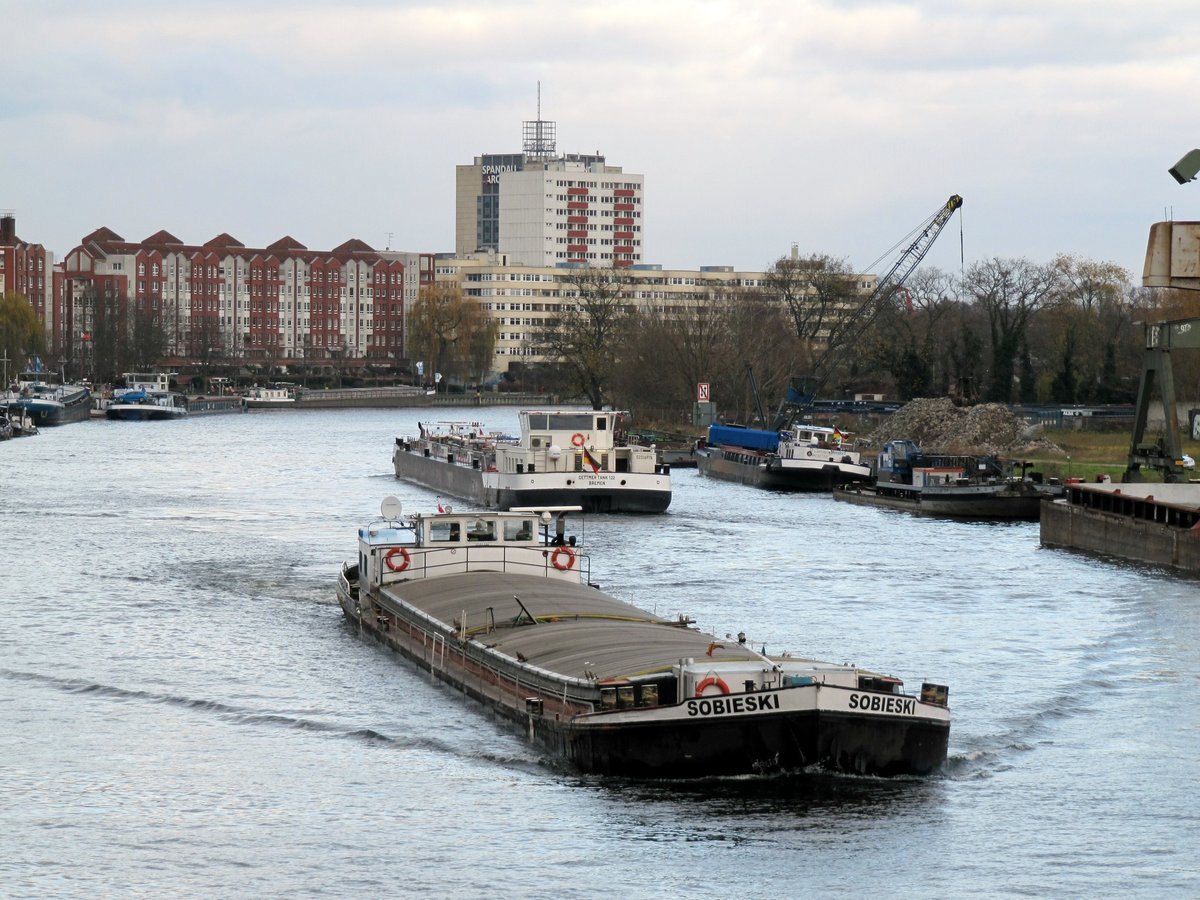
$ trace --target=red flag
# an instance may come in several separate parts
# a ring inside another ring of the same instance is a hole
[[[437,506],[437,511],[440,513],[444,513],[445,511],[439,497],[438,499]]]

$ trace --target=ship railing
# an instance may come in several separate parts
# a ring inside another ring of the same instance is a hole
[[[470,572],[493,571],[540,576],[572,581],[590,582],[590,557],[570,545],[555,546],[530,543],[526,546],[505,544],[472,545],[452,544],[436,547],[408,547],[409,561],[401,571],[389,571],[384,567],[383,584],[416,578],[429,578]],[[377,552],[384,556],[390,548],[381,546]]]

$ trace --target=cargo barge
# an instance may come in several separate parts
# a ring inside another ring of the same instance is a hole
[[[519,413],[520,431],[518,438],[484,430],[480,423],[448,422],[420,424],[417,437],[397,437],[393,451],[395,477],[411,480],[439,492],[459,497],[487,508],[506,509],[519,506],[578,505],[588,512],[654,513],[665,512],[671,501],[670,465],[661,462],[655,447],[636,444],[618,432],[622,414],[610,411],[525,411]]]
[[[902,510],[925,516],[979,520],[1038,521],[1043,502],[1063,496],[1062,486],[1055,479],[1045,483],[1039,473],[1026,472],[1027,466],[987,456],[924,454],[916,443],[908,440],[887,441],[876,458],[876,483],[847,485],[834,491],[834,499],[846,502]]]
[[[1117,558],[1167,567],[1179,574],[1194,577],[1200,574],[1200,483],[1088,483],[1070,482],[1065,487],[1065,498],[1044,505],[1040,521],[1040,541],[1043,546],[1087,551]]]
[[[398,500],[386,498],[380,519],[359,529],[357,561],[344,565],[337,584],[338,602],[351,624],[496,713],[554,759],[584,773],[645,778],[685,778],[793,773],[815,768],[883,776],[933,773],[946,761],[950,723],[947,687],[925,682],[919,696],[905,693],[900,679],[852,666],[759,652],[742,638],[724,641],[695,629],[688,617],[662,618],[603,593],[590,582],[590,558],[574,535],[567,536],[568,508],[402,516]]]
[[[778,432],[715,424],[709,428],[708,437],[695,451],[697,469],[704,475],[770,490],[789,491],[830,491],[841,485],[871,482],[871,469],[852,448],[847,436],[835,428],[796,423],[786,431]]]

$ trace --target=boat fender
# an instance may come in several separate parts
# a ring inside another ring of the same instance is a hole
[[[575,561],[575,553],[571,548],[564,546],[560,546],[554,552],[551,557],[551,562],[554,567],[562,572],[573,568]]]
[[[696,687],[696,697],[702,697],[705,691],[709,686],[714,686],[718,688],[722,694],[727,695],[731,692],[725,681],[718,676],[708,676],[699,682]]]
[[[400,547],[393,547],[385,554],[384,561],[390,571],[397,572],[401,572],[408,568],[411,558],[409,553],[406,548]],[[399,563],[392,561],[398,556],[401,558]]]
[[[585,436],[581,433],[576,433],[572,436],[571,441],[572,445],[576,447],[583,447],[586,441]]]

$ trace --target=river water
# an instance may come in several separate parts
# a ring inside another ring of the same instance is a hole
[[[676,784],[590,779],[552,768],[505,726],[346,626],[333,596],[337,571],[356,552],[355,532],[392,492],[412,511],[433,508],[435,496],[391,476],[391,444],[429,410],[272,411],[157,423],[87,422],[0,444],[1,538],[7,550],[0,614],[0,894],[8,896],[271,895],[487,897],[1079,896],[1195,896],[1200,894],[1200,591],[1163,571],[1039,548],[1036,524],[962,524],[725,484],[676,469],[673,505],[662,517],[589,516],[583,529],[594,578],[609,592],[665,614],[686,612],[718,635],[744,630],[755,644],[893,672],[915,690],[924,678],[949,684],[954,719],[946,771],[937,777],[894,781],[836,776]],[[516,429],[513,408],[472,410],[487,427]]]

